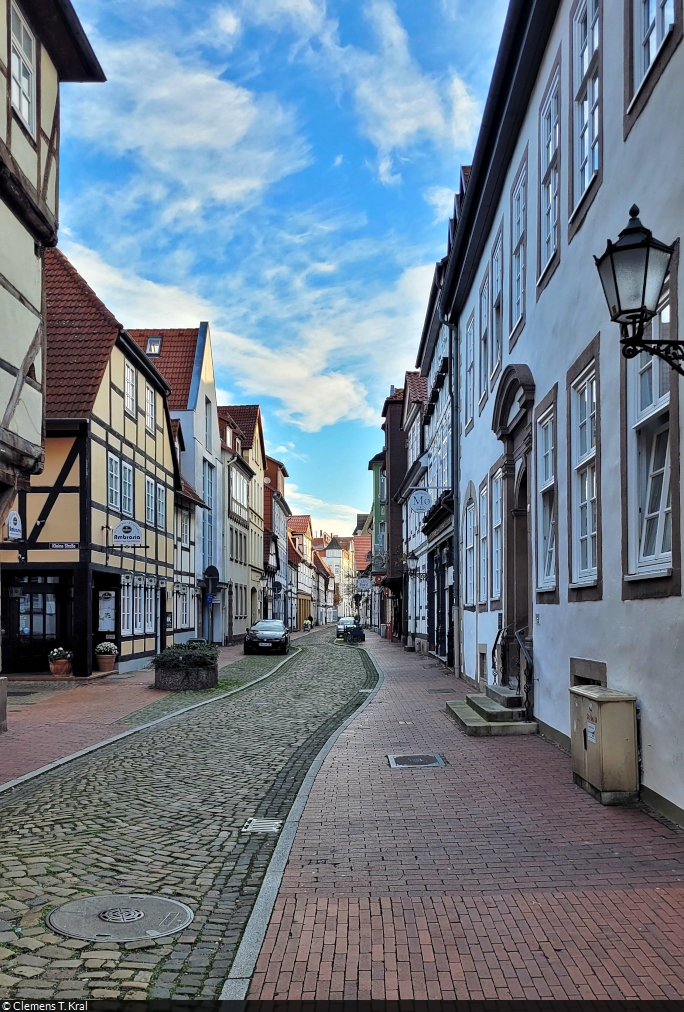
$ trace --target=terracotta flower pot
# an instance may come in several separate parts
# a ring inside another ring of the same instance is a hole
[[[96,654],[97,667],[99,671],[104,672],[112,671],[115,665],[117,654]]]
[[[68,659],[59,659],[61,660],[49,661],[50,671],[54,678],[61,679],[71,677],[72,673],[72,662]]]

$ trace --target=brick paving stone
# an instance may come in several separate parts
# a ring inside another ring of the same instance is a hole
[[[303,651],[264,683],[138,733],[0,795],[0,925],[13,932],[3,946],[12,954],[2,962],[3,999],[71,992],[73,997],[218,996],[278,838],[240,832],[249,816],[285,819],[314,757],[335,728],[367,698],[358,691],[373,685],[377,676],[361,650],[334,646],[334,630],[322,629],[302,638]],[[44,919],[49,910],[74,895],[127,891],[175,896],[192,907],[196,918],[186,931],[133,949],[106,942],[84,943],[58,938],[47,931]],[[241,676],[254,676],[280,658],[249,657]]]
[[[443,711],[447,699],[464,699],[467,687],[427,661],[371,635],[365,645],[384,672],[385,682],[370,704],[341,735],[318,774],[301,819],[248,996],[254,999],[326,999],[338,993],[348,1000],[379,998],[438,1000],[533,999],[684,999],[684,833],[642,806],[606,809],[573,784],[569,756],[537,736],[483,739],[465,737]],[[391,770],[386,755],[398,752],[440,752],[448,762],[445,768]],[[322,910],[325,918],[326,961],[311,959]],[[428,691],[449,687],[449,696]]]

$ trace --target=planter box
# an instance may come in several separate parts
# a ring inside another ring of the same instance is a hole
[[[194,691],[216,687],[218,680],[218,663],[212,667],[190,667],[179,669],[156,669],[154,687],[161,690],[170,691]]]
[[[98,671],[103,672],[109,672],[113,670],[116,662],[117,656],[116,654],[96,654],[95,657]]]
[[[60,659],[62,660],[49,661],[50,672],[55,679],[62,679],[72,677],[72,661],[68,659]]]

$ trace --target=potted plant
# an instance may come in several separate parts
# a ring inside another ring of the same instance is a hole
[[[98,670],[108,672],[113,670],[118,652],[116,643],[105,641],[98,644],[95,649],[95,653]]]
[[[56,678],[66,678],[72,676],[72,665],[73,653],[61,647],[57,647],[50,651],[48,655],[49,666],[51,674]]]
[[[155,688],[169,691],[190,690],[198,690],[216,687],[218,679],[218,665],[219,647],[205,642],[177,644],[165,649],[151,661],[155,669]]]

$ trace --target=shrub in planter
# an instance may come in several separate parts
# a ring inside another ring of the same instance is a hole
[[[57,647],[50,651],[48,655],[49,666],[51,674],[56,678],[63,678],[70,677],[72,673],[72,667],[73,653],[61,647]]]
[[[152,661],[155,671],[155,688],[174,691],[195,690],[216,687],[218,680],[218,665],[219,647],[211,644],[203,643],[188,643],[184,644],[176,644],[159,653]]]
[[[96,661],[99,671],[109,671],[113,670],[118,652],[118,648],[114,642],[105,641],[98,644],[95,648]]]

